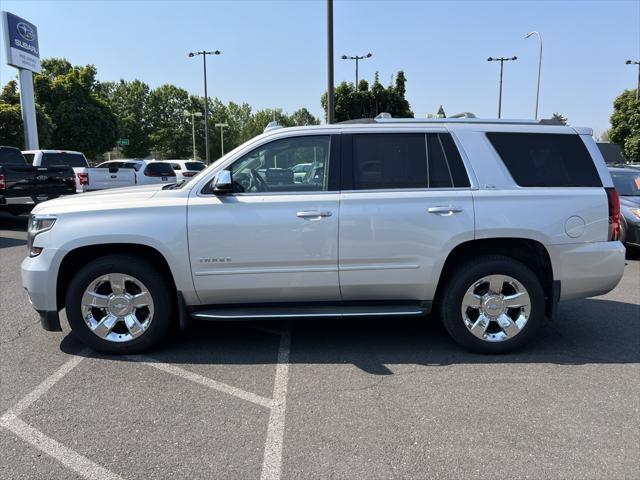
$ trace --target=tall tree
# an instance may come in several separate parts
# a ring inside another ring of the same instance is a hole
[[[561,114],[557,112],[552,115],[551,120],[558,124],[562,125],[566,125],[568,121],[568,119]]]
[[[35,101],[41,105],[44,111],[51,119],[54,125],[52,137],[55,142],[51,147],[56,148],[82,151],[90,158],[113,147],[117,138],[117,119],[108,106],[97,94],[96,70],[93,65],[73,66],[65,59],[43,59],[42,64],[42,73],[34,76]]]
[[[122,79],[118,82],[108,82],[100,84],[100,93],[116,116],[118,125],[118,137],[128,139],[129,144],[122,147],[122,153],[125,157],[134,158],[143,158],[149,155],[151,147],[150,130],[148,115],[148,101],[150,93],[150,88],[146,83],[136,80],[129,82]]]
[[[640,162],[640,101],[636,100],[636,90],[625,90],[622,94],[617,97],[614,102],[614,111],[611,117],[611,127],[609,134],[611,141],[620,145],[627,159],[634,162]]]
[[[342,121],[361,118],[372,118],[383,112],[389,113],[394,117],[404,118],[413,116],[409,103],[406,99],[406,78],[403,71],[399,71],[391,85],[385,88],[380,82],[378,73],[376,72],[373,83],[370,88],[368,83],[364,80],[360,81],[357,92],[353,83],[342,82],[335,88],[335,115],[336,121]],[[327,110],[327,96],[325,92],[321,98],[321,103],[325,111],[325,117]]]
[[[190,110],[191,102],[188,91],[169,84],[165,84],[151,91],[148,98],[148,117],[152,149],[158,153],[161,158],[189,158],[192,154],[191,124],[184,112]]]
[[[14,146],[21,149],[25,148],[23,124],[20,105],[20,100],[17,82],[11,79],[4,87],[0,95],[0,145]],[[40,105],[36,105],[36,121],[38,129],[39,143],[41,148],[50,148],[53,129],[53,124],[49,116],[45,113]]]

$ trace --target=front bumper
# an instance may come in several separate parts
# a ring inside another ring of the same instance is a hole
[[[28,257],[21,263],[21,270],[22,284],[29,296],[30,301],[35,310],[39,312],[58,312],[57,297],[57,277],[61,259],[65,252],[56,249],[44,248],[39,256],[33,257]]]

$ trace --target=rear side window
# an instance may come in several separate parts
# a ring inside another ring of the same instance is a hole
[[[365,134],[353,136],[354,177],[354,189],[360,189],[427,188],[428,181],[425,134]]]
[[[84,155],[76,153],[43,153],[41,165],[47,167],[47,166],[62,165],[74,167],[88,167],[88,163],[84,156]]]
[[[199,162],[186,162],[184,167],[188,170],[195,171],[200,171],[204,170],[205,166],[203,163]]]
[[[577,135],[569,134],[518,133],[506,132],[488,132],[487,137],[499,155],[515,181],[519,186],[528,187],[602,187],[601,180],[591,157],[581,138]]]
[[[145,171],[149,173],[154,173],[164,175],[175,175],[172,168],[170,164],[162,162],[154,162],[148,164]]]
[[[446,133],[410,134],[370,134],[354,135],[353,147],[354,169],[354,189],[427,188],[465,188],[471,186],[460,155],[450,134]]]
[[[16,148],[4,147],[0,147],[0,164],[26,165],[25,158],[21,152],[21,151]]]

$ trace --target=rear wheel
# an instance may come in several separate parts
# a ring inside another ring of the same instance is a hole
[[[532,339],[544,319],[544,293],[538,277],[525,265],[509,257],[497,256],[485,256],[473,260],[472,264],[458,269],[445,287],[442,296],[441,316],[445,327],[455,341],[469,350],[481,353],[504,353],[519,348]]]
[[[96,260],[83,267],[73,278],[68,289],[65,302],[67,318],[74,333],[86,344],[98,351],[106,353],[127,354],[141,352],[158,344],[168,333],[175,308],[171,291],[159,272],[146,262],[135,257],[124,255],[111,255]]]

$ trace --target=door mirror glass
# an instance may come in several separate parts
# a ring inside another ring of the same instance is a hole
[[[227,170],[223,170],[217,174],[214,182],[214,186],[213,190],[215,194],[228,194],[233,192],[233,183],[231,171]]]

